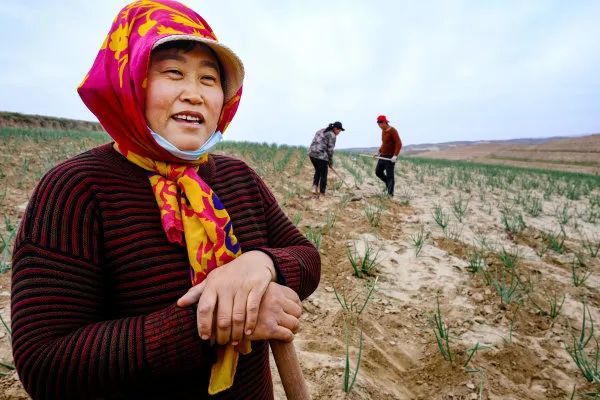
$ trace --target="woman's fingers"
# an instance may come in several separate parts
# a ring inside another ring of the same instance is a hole
[[[190,288],[183,296],[178,299],[177,304],[180,307],[186,307],[197,303],[200,298],[205,287],[206,280],[199,284]]]
[[[246,335],[251,335],[255,328],[258,320],[259,313],[261,302],[269,284],[268,284],[263,287],[259,286],[250,290],[247,298],[246,309],[246,321],[244,330]]]
[[[291,315],[287,314],[284,314],[280,316],[278,323],[279,327],[281,327],[285,328],[289,330],[293,333],[297,332],[300,326],[300,322],[299,319]]]
[[[272,339],[285,341],[287,342],[293,340],[293,333],[297,331],[300,325],[299,318],[302,312],[302,308],[297,295],[293,290],[275,283],[270,283],[267,288],[263,297],[258,300],[259,310],[255,328],[252,333],[245,335],[252,340],[267,340]],[[247,312],[246,325],[252,324],[254,321]],[[248,302],[251,302],[252,293],[250,293]]]
[[[184,307],[197,303],[197,317],[198,333],[202,339],[216,339],[217,343],[223,345],[228,343],[237,344],[246,336],[254,340],[271,338],[287,341],[293,340],[293,332],[298,329],[299,323],[298,319],[303,311],[297,294],[290,288],[271,282],[272,274],[263,254],[259,252],[250,252],[215,270],[200,284],[188,290],[177,302],[178,306]],[[284,321],[279,327],[278,320]]]
[[[300,306],[301,308],[302,304],[298,295],[294,290],[286,286],[281,285],[277,284],[282,293],[284,297],[294,302]]]
[[[227,344],[230,340],[231,336],[232,321],[233,303],[233,295],[228,291],[221,291],[218,295],[218,301],[216,313],[216,335],[217,343],[221,345]]]
[[[300,318],[302,314],[302,306],[297,303],[296,302],[289,299],[286,299],[282,300],[282,308],[285,313],[290,315],[296,318]]]
[[[245,325],[246,319],[246,311],[247,305],[248,293],[244,291],[238,291],[235,296],[233,302],[232,318],[231,339],[232,344],[235,345],[243,338],[244,334]]]
[[[217,304],[217,294],[212,288],[207,288],[199,300],[197,310],[197,316],[198,334],[204,341],[210,338],[212,334],[213,324],[213,316],[215,308]]]
[[[269,340],[273,339],[285,342],[292,342],[294,338],[294,335],[291,330],[285,327],[281,326],[278,326],[273,329],[271,334]]]

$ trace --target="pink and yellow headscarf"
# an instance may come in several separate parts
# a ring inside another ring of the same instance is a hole
[[[235,54],[219,43],[211,28],[202,17],[182,4],[168,0],[152,1],[140,0],[125,6],[116,17],[91,69],[77,90],[82,99],[116,143],[114,147],[130,161],[148,171],[149,180],[159,208],[163,227],[169,241],[186,246],[190,267],[192,285],[202,282],[210,271],[232,260],[241,254],[240,246],[234,234],[230,217],[215,193],[197,173],[198,165],[208,159],[206,155],[196,162],[189,163],[175,157],[158,145],[152,137],[145,118],[146,78],[152,50],[157,43],[172,40],[196,40],[206,44],[214,51],[223,67],[225,102],[216,128],[223,133],[236,112],[242,92],[243,66]],[[214,394],[232,386],[239,354],[231,345],[219,347],[218,360],[212,369],[208,393]],[[248,341],[236,350],[249,351]]]

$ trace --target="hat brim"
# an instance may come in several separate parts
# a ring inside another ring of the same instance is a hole
[[[233,98],[237,92],[242,86],[245,73],[243,64],[239,57],[228,47],[214,40],[192,35],[171,35],[166,37],[161,38],[154,43],[153,49],[164,43],[183,40],[195,41],[204,44],[214,51],[224,70],[225,79],[223,81],[224,100],[226,102]]]

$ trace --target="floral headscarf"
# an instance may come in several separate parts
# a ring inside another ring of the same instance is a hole
[[[81,98],[115,141],[115,149],[133,163],[147,170],[150,183],[160,210],[162,224],[168,240],[186,246],[189,261],[192,285],[198,284],[214,269],[232,260],[241,254],[240,246],[234,234],[230,217],[215,193],[197,173],[199,163],[206,161],[206,155],[196,162],[187,163],[175,157],[158,145],[152,137],[145,116],[147,73],[152,49],[159,43],[174,40],[195,40],[205,44],[212,49],[223,66],[224,104],[217,126],[217,131],[224,132],[236,112],[242,92],[243,66],[235,54],[218,42],[211,28],[202,17],[182,4],[169,0],[152,1],[140,0],[125,6],[116,17],[91,69],[78,89]],[[250,352],[249,341],[244,341],[242,346],[235,347],[228,345],[219,347],[217,363],[213,365],[208,393],[215,394],[232,386],[239,355],[237,351]]]
[[[225,70],[225,102],[216,130],[223,133],[236,113],[242,92],[243,66],[235,54],[218,42],[214,33],[208,24],[201,16],[178,2],[167,0],[154,1],[140,0],[127,5],[120,11],[103,43],[92,67],[79,86],[78,91],[85,104],[96,116],[104,128],[118,144],[124,154],[130,151],[154,160],[181,162],[157,144],[151,137],[145,117],[146,81],[151,52],[157,42],[181,38],[201,41],[209,46],[217,55]]]

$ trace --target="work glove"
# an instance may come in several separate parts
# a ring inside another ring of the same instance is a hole
[[[397,159],[397,156],[395,155],[393,156],[392,156],[390,160],[391,160],[391,162],[395,163]]]

